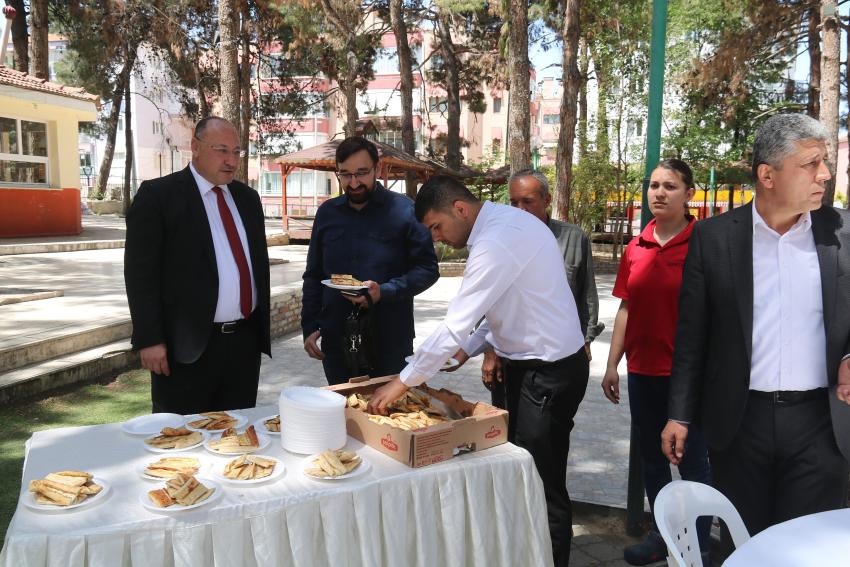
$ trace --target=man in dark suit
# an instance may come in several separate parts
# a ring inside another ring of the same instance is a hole
[[[133,326],[132,345],[139,351],[143,367],[151,371],[153,412],[189,413],[255,407],[261,351],[270,355],[270,299],[269,266],[262,206],[257,192],[233,178],[242,153],[236,129],[223,118],[209,117],[197,123],[192,140],[192,161],[186,169],[142,184],[128,212],[125,254],[125,282]]]
[[[805,115],[783,114],[768,119],[757,132],[753,149],[754,203],[695,225],[684,269],[669,402],[669,421],[662,434],[662,450],[677,465],[685,450],[689,423],[700,422],[708,444],[715,485],[734,503],[752,535],[776,523],[803,515],[842,507],[846,504],[850,442],[850,408],[836,394],[836,385],[850,383],[850,292],[850,213],[821,205],[824,183],[831,177],[825,164],[827,131],[819,122]]]

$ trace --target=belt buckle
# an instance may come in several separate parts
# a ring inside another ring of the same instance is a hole
[[[231,334],[235,333],[235,329],[237,322],[235,321],[231,321],[229,322],[225,322],[221,324],[221,334]]]
[[[783,396],[784,392],[780,390],[778,390],[773,393],[773,400],[775,404],[783,404],[791,402],[787,397]]]

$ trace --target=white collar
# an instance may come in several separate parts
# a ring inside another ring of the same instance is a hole
[[[202,196],[204,196],[210,192],[214,187],[219,186],[212,183],[202,176],[196,169],[190,160],[189,167]],[[226,185],[220,185],[225,191],[229,191],[228,186]]]
[[[808,210],[800,215],[797,222],[785,233],[787,234],[794,232],[803,232],[811,230],[811,213]],[[770,227],[759,213],[756,207],[756,200],[754,196],[752,203],[753,229],[755,230],[756,227],[761,226],[774,234],[779,235],[776,231]]]
[[[490,212],[495,205],[491,202],[485,200],[477,216],[467,241],[467,246],[471,248],[474,244],[478,237],[480,237],[483,230],[483,227],[486,222]]]

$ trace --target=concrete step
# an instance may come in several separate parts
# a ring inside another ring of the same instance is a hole
[[[120,340],[127,340],[132,334],[132,325],[130,319],[126,318],[103,325],[93,325],[76,332],[51,336],[13,345],[0,349],[0,373],[7,372],[30,365],[53,359],[65,355],[94,348]]]
[[[0,244],[0,256],[5,255],[34,254],[43,253],[72,252],[90,250],[103,250],[108,249],[123,248],[125,240],[79,240],[60,242],[27,243],[13,244]]]
[[[69,354],[59,356],[0,374],[0,405],[43,394],[58,388],[102,378],[110,374],[115,374],[139,365],[138,354],[132,351],[129,339],[115,341]]]

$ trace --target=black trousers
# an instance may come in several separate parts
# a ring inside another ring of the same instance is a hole
[[[191,414],[206,411],[220,411],[254,407],[256,403],[259,377],[261,353],[258,324],[253,317],[230,333],[222,333],[220,329],[213,327],[206,349],[198,360],[190,364],[176,363],[170,351],[168,357],[170,377],[151,372],[152,382],[151,388],[153,412],[163,412],[183,414]]]
[[[509,413],[508,439],[531,453],[538,471],[543,481],[555,567],[568,566],[572,533],[572,508],[566,485],[567,462],[574,417],[586,390],[589,372],[589,362],[583,347],[574,354],[556,362],[538,364],[508,360],[505,368],[506,402]]]
[[[721,451],[709,449],[715,485],[736,506],[751,536],[775,524],[804,515],[845,507],[847,496],[848,464],[837,447],[833,432],[826,388],[816,398],[794,403],[778,402],[750,395],[739,432],[729,447]]]

